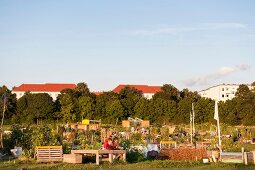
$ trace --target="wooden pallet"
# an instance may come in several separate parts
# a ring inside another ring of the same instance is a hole
[[[35,156],[37,160],[37,162],[62,162],[63,160],[63,151],[62,146],[37,146],[35,149]]]

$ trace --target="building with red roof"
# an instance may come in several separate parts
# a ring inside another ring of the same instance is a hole
[[[144,97],[148,99],[151,99],[154,94],[161,91],[161,86],[156,86],[140,85],[119,85],[111,91],[114,91],[112,92],[118,93],[124,88],[128,86],[129,87],[134,88],[142,92]]]
[[[13,94],[16,94],[17,100],[25,94],[25,92],[36,93],[47,93],[55,100],[62,90],[67,89],[74,89],[76,86],[76,84],[55,84],[47,83],[45,84],[23,84],[17,87],[14,87],[12,91]]]
[[[103,91],[93,91],[95,92],[91,92],[96,95],[100,95],[104,93]]]

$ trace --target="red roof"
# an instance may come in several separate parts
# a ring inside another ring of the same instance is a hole
[[[104,92],[97,91],[95,92],[91,92],[96,95],[100,95],[104,93]]]
[[[117,86],[115,89],[111,90],[116,93],[118,93],[124,88],[127,86],[133,88],[137,89],[138,90],[142,91],[142,93],[152,93],[154,94],[161,91],[161,86],[156,86],[140,85],[121,85]]]
[[[76,86],[76,84],[53,84],[48,83],[44,84],[23,84],[18,87],[13,88],[13,91],[22,91],[29,92],[27,91],[34,92],[59,92],[63,90],[64,89],[74,89]]]

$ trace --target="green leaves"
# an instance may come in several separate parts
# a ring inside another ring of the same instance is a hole
[[[53,113],[55,110],[55,106],[53,101],[49,94],[45,93],[39,93],[35,94],[27,93],[18,100],[17,105],[17,113],[18,118],[16,119],[20,119],[24,122],[26,122],[35,123],[37,119],[49,119],[51,118]]]

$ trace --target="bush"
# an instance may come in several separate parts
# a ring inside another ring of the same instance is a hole
[[[121,149],[127,150],[130,149],[131,145],[131,142],[128,140],[123,140],[120,144]]]
[[[144,161],[146,160],[142,154],[137,151],[131,151],[129,152],[128,152],[126,156],[127,162],[131,163],[135,163],[139,162]]]
[[[13,149],[16,146],[22,147],[23,152],[25,157],[33,157],[34,153],[35,146],[59,145],[60,145],[62,144],[60,136],[52,130],[49,126],[45,125],[37,126],[31,126],[23,127],[19,125],[13,125],[11,129],[12,132],[10,136],[5,136],[4,142],[5,140],[5,145],[3,145],[9,149]]]

